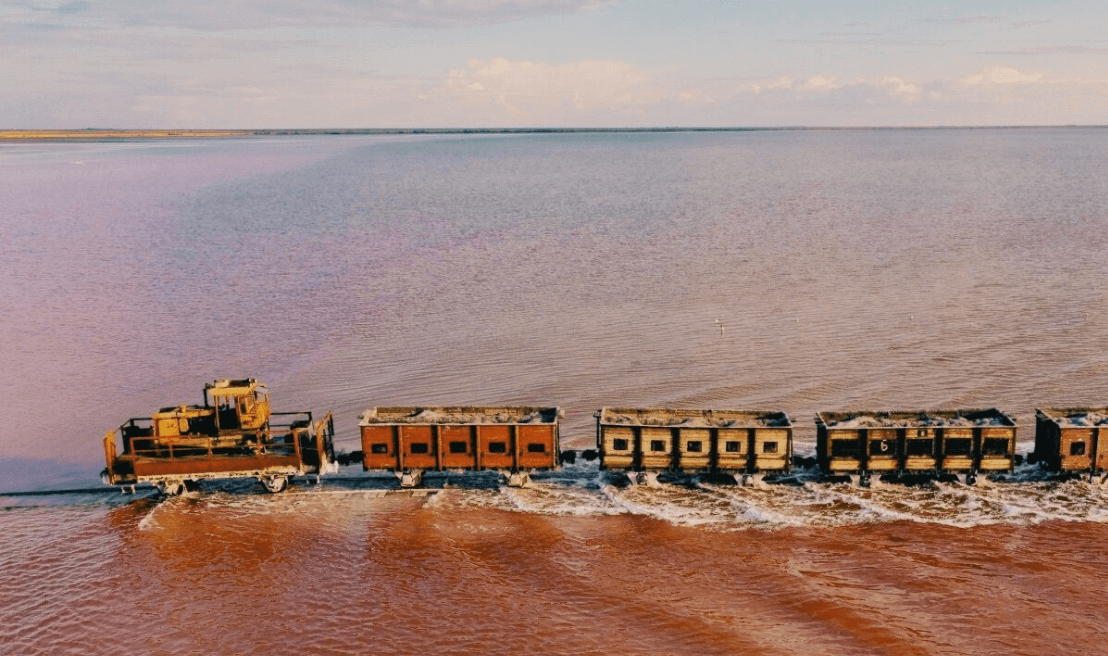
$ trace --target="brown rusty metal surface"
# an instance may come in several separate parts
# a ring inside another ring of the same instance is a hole
[[[164,476],[195,474],[210,474],[250,470],[261,470],[278,467],[299,470],[301,461],[295,456],[267,456],[263,455],[245,456],[233,456],[165,458],[135,458],[133,462],[136,476],[140,478],[153,478]]]
[[[441,464],[444,469],[477,469],[477,456],[476,427],[469,425],[442,425],[438,427],[439,451],[441,455]]]
[[[1108,471],[1108,407],[1085,407],[1044,408],[1036,410],[1035,455],[1045,468],[1053,472],[1082,472],[1099,473]]]
[[[362,414],[360,425],[364,454],[363,469],[393,471],[438,470],[534,470],[557,469],[560,462],[558,420],[561,412],[555,407],[507,406],[371,407]]]
[[[917,411],[862,411],[824,412],[817,414],[817,461],[826,473],[960,473],[1013,471],[1015,460],[1016,423],[1011,416],[993,408]]]
[[[395,470],[400,468],[400,462],[397,449],[397,431],[395,426],[361,426],[362,449],[364,454],[363,466],[364,470]]]
[[[479,456],[479,464],[481,469],[508,469],[512,467],[514,456],[513,431],[510,426],[498,425],[482,425],[477,427]]]

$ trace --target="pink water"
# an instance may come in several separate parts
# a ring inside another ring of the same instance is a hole
[[[1020,419],[1020,452],[1029,450],[1037,405],[1105,405],[1108,331],[1105,301],[1108,133],[1098,129],[276,139],[4,146],[0,153],[0,481],[2,490],[96,485],[102,432],[163,405],[198,401],[203,381],[248,374],[270,383],[276,410],[335,410],[339,448],[356,449],[356,413],[370,405],[528,403],[563,407],[563,446],[591,447],[594,410],[604,404],[781,409],[793,416],[799,454],[812,452],[817,410],[998,406]],[[0,653],[398,653],[1028,653],[1104,653],[1105,489],[1079,481],[1050,481],[1025,466],[1013,482],[972,489],[950,483],[858,489],[801,476],[794,484],[742,489],[705,482],[651,489],[622,488],[584,462],[521,491],[470,479],[431,480],[428,494],[385,493],[393,483],[361,480],[355,468],[319,488],[298,483],[283,497],[260,496],[248,481],[161,503],[147,494],[0,498]]]

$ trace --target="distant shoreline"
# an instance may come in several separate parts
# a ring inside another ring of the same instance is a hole
[[[877,131],[910,130],[991,130],[1103,128],[1108,127],[1104,125],[1030,125],[1026,126],[928,126],[830,127],[789,126],[771,127],[664,127],[642,128],[351,128],[329,129],[209,129],[187,130],[163,129],[139,130],[105,129],[58,130],[0,130],[0,141],[91,141],[137,139],[199,139],[305,135],[427,135],[474,134],[537,134],[723,132],[810,131]]]

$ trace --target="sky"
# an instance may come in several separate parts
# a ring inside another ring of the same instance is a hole
[[[986,1],[901,3],[893,1],[557,0],[0,0],[0,129],[158,128],[683,127],[1028,125],[1108,125],[1108,12],[1102,3],[1087,1]]]

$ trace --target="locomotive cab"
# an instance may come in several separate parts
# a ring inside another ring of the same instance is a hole
[[[205,407],[214,407],[215,430],[217,434],[230,432],[257,431],[265,430],[269,427],[270,413],[270,405],[267,387],[251,378],[238,380],[225,379],[206,384],[204,388]]]

